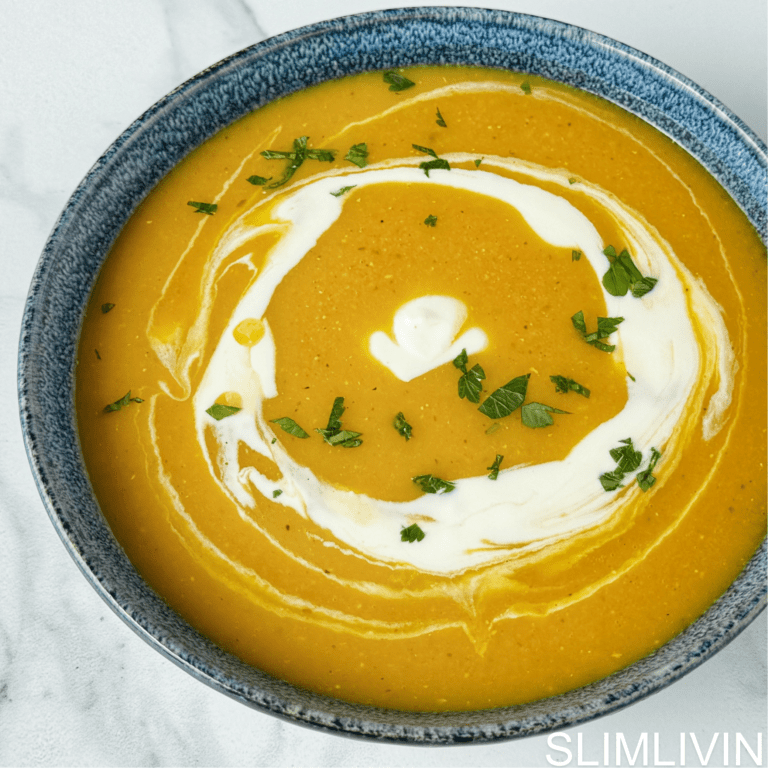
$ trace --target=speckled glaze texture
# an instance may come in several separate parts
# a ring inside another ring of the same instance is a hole
[[[408,713],[353,705],[303,691],[266,675],[218,649],[183,622],[139,577],[110,532],[91,490],[80,453],[73,406],[77,342],[86,302],[100,267],[122,225],[145,195],[180,159],[222,127],[269,101],[316,83],[360,71],[421,64],[463,64],[519,70],[558,80],[597,94],[644,118],[682,145],[722,183],[766,241],[768,178],[766,149],[762,142],[721,104],[685,78],[639,52],[588,31],[541,18],[480,9],[418,8],[371,13],[325,22],[276,37],[234,55],[187,82],[146,112],[108,149],[74,193],[46,245],[29,292],[20,341],[19,392],[22,423],[30,464],[53,524],[79,567],[108,604],[145,640],[192,675],[236,699],[289,720],[344,735],[415,744],[453,744],[514,738],[569,727],[628,705],[681,677],[730,641],[766,606],[766,542],[725,595],[697,622],[655,654],[602,681],[555,698],[521,706],[476,712]]]

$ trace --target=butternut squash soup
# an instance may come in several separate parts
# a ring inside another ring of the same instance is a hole
[[[699,164],[659,132],[613,105],[560,84],[510,72],[457,68],[414,68],[348,77],[286,97],[229,126],[189,156],[139,206],[113,247],[94,288],[81,336],[76,391],[82,447],[93,487],[111,528],[144,579],[186,620],[225,649],[279,678],[344,700],[406,710],[463,710],[512,705],[558,694],[602,678],[654,651],[695,620],[734,580],[766,534],[766,262],[763,244],[740,210]]]

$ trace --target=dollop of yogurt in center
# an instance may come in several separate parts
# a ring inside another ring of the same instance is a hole
[[[487,336],[482,329],[475,327],[455,338],[467,318],[466,306],[460,301],[450,296],[428,295],[410,301],[399,308],[394,317],[393,328],[394,342],[385,332],[377,331],[369,338],[369,349],[373,357],[385,366],[400,380],[407,382],[452,360],[465,348],[470,355],[482,351],[488,344]]]

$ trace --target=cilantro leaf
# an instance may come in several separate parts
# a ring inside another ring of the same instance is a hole
[[[282,495],[283,491],[279,489],[276,489],[275,491],[274,489],[272,494],[273,498],[275,498],[280,497],[278,496]]]
[[[521,412],[522,423],[529,428],[540,428],[550,426],[554,423],[551,413],[566,414],[570,413],[538,402],[532,402],[522,405]]]
[[[424,221],[424,224],[431,227],[435,227],[437,222],[437,217],[433,215],[429,215]]]
[[[215,403],[205,411],[213,418],[218,421],[235,414],[241,410],[241,408],[224,404]]]
[[[501,463],[503,460],[504,456],[497,454],[492,466],[486,468],[491,472],[487,477],[491,480],[497,480],[500,468]]]
[[[484,158],[479,158],[474,160],[474,163],[476,167],[479,167],[482,162]]]
[[[579,261],[583,255],[582,251],[574,249],[572,251],[572,261]]]
[[[398,92],[414,86],[415,83],[394,70],[389,70],[383,73],[383,79],[385,83],[389,84],[389,91]]]
[[[195,208],[197,213],[204,213],[208,215],[213,215],[216,211],[218,207],[217,204],[206,203],[204,202],[188,201],[187,205],[191,206]]]
[[[436,117],[437,117],[436,122],[437,125],[441,127],[447,128],[447,125],[445,121],[440,112],[439,108],[437,108]]]
[[[129,390],[123,397],[107,405],[104,410],[107,412],[112,412],[120,410],[124,407],[127,407],[131,402],[142,403],[143,399],[137,397],[131,398],[131,391]]]
[[[260,186],[266,185],[267,182],[271,180],[272,177],[264,177],[256,175],[252,175],[245,180],[253,185]]]
[[[368,151],[366,143],[360,143],[352,146],[346,154],[344,159],[354,164],[360,168],[363,168],[367,166]]]
[[[281,417],[270,421],[279,426],[286,432],[296,437],[304,439],[308,438],[309,434],[291,418],[287,417]]]
[[[455,484],[436,477],[431,474],[417,476],[411,479],[423,492],[436,494],[449,493],[455,489]]]
[[[642,279],[632,284],[630,289],[633,297],[640,298],[652,290],[655,285],[658,281],[656,278],[650,277],[643,277]]]
[[[412,436],[412,427],[406,420],[403,413],[399,412],[396,416],[393,422],[393,426],[398,432],[402,436],[408,441]]]
[[[580,332],[585,335],[587,331],[583,311],[580,311],[573,315],[571,319],[573,326]]]
[[[521,89],[526,95],[530,95],[532,91],[529,81],[525,80],[521,85]]]
[[[580,384],[573,379],[557,375],[550,375],[550,380],[555,384],[556,392],[565,393],[572,391],[589,399],[591,393],[589,389]]]
[[[358,447],[363,441],[360,439],[361,433],[348,430],[341,430],[324,439],[332,446],[338,446],[348,448]]]
[[[336,197],[340,197],[357,186],[358,185],[351,185],[349,186],[345,186],[334,192],[329,193]]]
[[[499,419],[507,416],[523,404],[527,390],[527,385],[531,374],[526,374],[515,378],[492,393],[483,403],[478,410],[493,419]]]
[[[417,524],[413,524],[407,527],[402,527],[400,533],[401,537],[401,541],[412,543],[416,541],[420,541],[425,538],[425,534]]]
[[[648,467],[636,475],[638,483],[641,489],[646,492],[653,486],[656,481],[656,477],[652,473],[662,454],[655,448],[651,448],[651,458]]]

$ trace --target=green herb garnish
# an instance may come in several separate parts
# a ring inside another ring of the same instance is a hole
[[[196,213],[204,213],[208,215],[213,215],[217,211],[218,205],[216,204],[201,202],[192,201],[188,201],[187,205],[191,206],[196,209]]]
[[[448,481],[445,481],[430,474],[418,476],[412,478],[412,480],[423,492],[435,494],[449,493],[455,489],[455,484]]]
[[[121,408],[126,407],[132,402],[138,403],[142,403],[143,399],[137,397],[131,398],[131,391],[128,391],[123,397],[107,405],[104,410],[107,412],[112,412],[121,410]]]
[[[481,381],[486,378],[483,368],[478,364],[474,365],[471,369],[467,369],[468,358],[466,349],[463,349],[461,353],[453,360],[453,365],[464,373],[458,380],[458,393],[460,398],[465,398],[474,403],[479,403],[482,389]]]
[[[433,149],[414,144],[411,144],[413,148],[420,152],[428,155],[434,158],[434,160],[422,162],[419,166],[425,173],[428,178],[429,176],[429,171],[432,170],[439,169],[450,170],[450,165],[447,161],[439,157]]]
[[[602,474],[599,479],[605,491],[613,491],[620,487],[622,481],[627,474],[636,471],[642,463],[642,452],[635,449],[632,442],[631,437],[620,441],[621,446],[610,450],[610,454],[617,466],[615,470]],[[649,465],[644,471],[637,474],[638,483],[643,491],[647,491],[654,484],[656,479],[652,473],[661,455],[658,450],[652,447]]]
[[[316,149],[309,149],[307,145],[308,137],[304,136],[293,140],[293,151],[285,151],[265,150],[260,153],[267,160],[286,159],[290,161],[282,177],[268,186],[268,188],[275,188],[287,183],[305,160],[312,159],[324,162],[333,162],[336,150]]]
[[[530,95],[532,90],[529,81],[525,80],[521,85],[521,89],[526,95]]]
[[[286,432],[296,437],[304,439],[309,437],[309,434],[299,425],[292,419],[288,417],[282,417],[270,421],[279,426]]]
[[[351,185],[349,186],[345,186],[334,192],[329,193],[336,197],[340,197],[358,185]]]
[[[99,349],[94,349],[94,351],[98,360],[100,360],[102,359],[100,354],[98,350]]]
[[[105,303],[101,305],[101,311],[105,314],[111,311],[116,305],[113,303]]]
[[[406,420],[403,413],[399,412],[396,416],[393,422],[393,426],[398,432],[402,436],[408,441],[412,436],[412,427]]]
[[[538,402],[532,402],[522,405],[521,412],[522,423],[529,428],[539,428],[551,426],[554,422],[550,413],[565,414],[570,413]]]
[[[360,168],[364,168],[367,164],[368,152],[366,143],[360,143],[352,146],[346,154],[344,159],[354,164]]]
[[[482,413],[493,419],[498,419],[506,417],[523,404],[527,390],[527,386],[530,374],[517,377],[495,391],[483,402],[479,409]]]
[[[482,162],[484,158],[479,158],[474,160],[474,163],[476,167],[479,167]]]
[[[433,215],[429,215],[424,221],[424,224],[431,227],[435,227],[437,222],[437,217]]]
[[[425,534],[417,524],[413,524],[407,527],[402,527],[400,533],[401,537],[401,541],[412,543],[416,541],[420,541],[425,538]]]
[[[568,182],[571,186],[572,185],[578,182],[578,179],[574,177],[570,177],[568,180]]]
[[[615,345],[604,344],[601,340],[609,336],[616,331],[619,324],[625,320],[620,317],[606,318],[598,317],[598,330],[588,335],[583,313],[581,310],[571,317],[572,324],[580,332],[587,343],[605,352],[614,352]]]
[[[394,70],[389,70],[383,73],[383,79],[385,83],[389,84],[389,91],[398,92],[414,86],[415,83]]]
[[[343,397],[337,397],[334,401],[328,423],[327,427],[323,429],[317,427],[315,431],[322,435],[325,441],[332,446],[339,446],[348,448],[357,447],[363,443],[360,439],[361,433],[345,430],[341,431],[341,417],[345,410]]]
[[[550,380],[555,384],[556,392],[565,393],[572,391],[589,399],[591,391],[574,380],[563,376],[555,375],[550,375]]]
[[[504,456],[497,454],[492,466],[486,468],[491,472],[487,477],[491,480],[497,480],[500,468],[501,463],[503,460]]]
[[[440,112],[439,108],[437,108],[436,115],[437,119],[436,120],[436,124],[441,127],[447,128],[447,125],[445,121]]]
[[[651,448],[651,458],[648,467],[636,475],[639,486],[645,493],[651,488],[656,481],[656,477],[652,473],[662,454],[655,448]]]
[[[616,296],[624,296],[629,290],[635,298],[639,298],[651,291],[657,282],[656,278],[643,276],[634,263],[628,251],[624,249],[617,255],[616,250],[612,245],[608,245],[603,251],[610,263],[610,267],[603,277],[602,282],[609,294]]]
[[[241,410],[241,408],[224,404],[215,403],[205,411],[213,418],[218,421],[235,414]]]
[[[581,259],[582,255],[582,251],[574,249],[572,251],[572,261],[578,261]]]
[[[245,180],[253,185],[260,186],[264,185],[269,181],[270,181],[272,177],[269,178],[256,175],[252,175]]]
[[[273,498],[276,498],[282,495],[283,491],[279,489],[275,489],[272,494]]]

